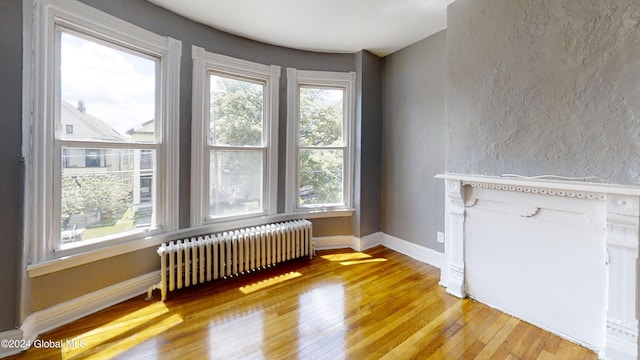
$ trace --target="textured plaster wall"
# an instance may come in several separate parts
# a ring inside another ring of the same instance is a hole
[[[458,0],[449,7],[447,38],[447,83],[446,168],[447,172],[492,175],[511,173],[531,176],[545,174],[569,176],[596,176],[602,181],[626,184],[640,184],[640,2],[636,0],[580,1],[564,0]]]

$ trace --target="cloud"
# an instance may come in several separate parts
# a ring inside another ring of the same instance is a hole
[[[61,98],[69,103],[76,104],[79,100],[83,100],[88,113],[104,121],[120,133],[137,126],[155,117],[155,75],[157,62],[145,57],[136,55],[68,34],[63,32],[61,44]]]

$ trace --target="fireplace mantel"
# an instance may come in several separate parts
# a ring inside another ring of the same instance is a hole
[[[446,200],[445,209],[445,264],[442,269],[441,283],[448,293],[462,298],[468,295],[482,301],[486,299],[489,304],[597,351],[602,359],[638,359],[638,276],[638,247],[640,236],[640,187],[552,179],[484,176],[448,173],[436,176],[445,181]],[[515,304],[519,291],[532,298],[539,296],[540,307],[544,307],[546,301],[555,306],[568,308],[566,320],[556,314],[529,313],[526,305]],[[495,285],[485,279],[493,274],[498,274],[497,283],[502,275],[507,280],[523,275],[521,282],[514,282],[518,286],[487,288]],[[582,325],[580,315],[572,317],[568,299],[579,305],[584,302],[589,313],[583,315],[586,322]],[[523,265],[522,275],[516,259],[526,259],[537,254],[552,254],[557,251],[566,253],[564,257],[543,256]],[[540,280],[531,274],[537,267],[544,270]],[[594,326],[603,328],[584,332],[581,328]],[[527,244],[522,241],[537,242],[538,238],[545,240],[535,244]],[[575,277],[561,278],[568,273]],[[579,279],[580,274],[591,278]],[[584,243],[589,249],[580,249]],[[487,259],[497,253],[496,259]]]

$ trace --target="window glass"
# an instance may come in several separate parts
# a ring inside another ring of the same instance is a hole
[[[301,146],[326,146],[343,145],[343,98],[344,90],[340,89],[333,89],[301,87],[300,92],[299,104],[300,110],[300,129],[299,140]]]
[[[263,118],[264,84],[214,74],[210,76],[210,134],[209,141],[211,147],[209,173],[209,217],[216,217],[242,214],[260,211],[263,207],[263,129],[264,125]]]
[[[154,175],[152,171],[126,166],[122,160],[128,157],[139,158],[140,149],[89,149],[72,147],[74,148],[63,148],[63,165],[61,183],[61,244],[113,236],[151,225],[153,194],[151,190]],[[93,168],[85,165],[91,163],[95,154],[104,162],[100,168]]]
[[[66,130],[58,136],[62,139],[68,140],[111,141],[117,142],[128,141],[154,141],[154,125],[148,121],[155,119],[156,77],[157,61],[139,53],[135,54],[115,46],[107,46],[101,41],[77,36],[62,29],[60,35],[60,121]],[[132,133],[137,130],[136,136]]]
[[[343,204],[343,172],[344,168],[343,156],[344,152],[341,150],[330,150],[304,149],[300,151],[299,205],[304,206],[336,204]]]
[[[210,118],[210,129],[211,133],[210,140],[210,145],[251,146],[262,146],[263,118],[263,101],[264,85],[242,80],[215,75],[210,76],[211,95]]]
[[[299,140],[298,206],[302,207],[317,206],[338,206],[343,204],[344,175],[344,143],[343,139],[344,113],[344,89],[299,86]]]
[[[238,151],[220,150],[212,150],[210,158],[210,172],[209,211],[211,216],[233,215],[258,211],[262,209],[263,167],[263,150]]]
[[[128,148],[125,144],[136,143],[151,144],[155,142],[156,80],[157,61],[141,53],[126,50],[99,40],[82,36],[60,29],[59,122],[64,130],[57,135],[62,157],[60,200],[60,244],[114,237],[135,230],[148,228],[154,224],[154,186],[156,155],[156,148]],[[74,145],[78,141],[95,143],[95,147],[81,147]]]

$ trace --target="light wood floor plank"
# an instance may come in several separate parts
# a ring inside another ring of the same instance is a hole
[[[61,349],[33,348],[10,359],[177,359],[198,358],[221,359],[469,359],[549,360],[554,359],[597,359],[594,353],[470,299],[461,300],[449,295],[439,285],[439,270],[383,247],[377,247],[362,253],[346,250],[319,251],[315,260],[297,260],[240,276],[191,287],[170,293],[166,302],[144,302],[140,296],[41,335],[42,340],[83,343],[85,347],[64,345]]]
[[[462,329],[447,341],[435,352],[429,357],[429,360],[435,360],[444,359],[446,355],[454,359],[461,358],[463,353],[478,340],[481,334],[497,319],[500,314],[480,304],[476,304],[475,308],[481,309],[475,317],[466,318],[463,324],[473,322],[475,326],[463,326]]]
[[[526,323],[519,321],[514,328],[510,331],[508,335],[499,345],[492,357],[496,359],[505,359],[510,356],[514,357],[511,351],[520,341],[524,339],[528,325]]]
[[[497,332],[486,345],[484,349],[474,358],[479,360],[490,359],[498,349],[504,342],[508,336],[512,333],[520,321],[518,319],[510,317],[506,322]]]

